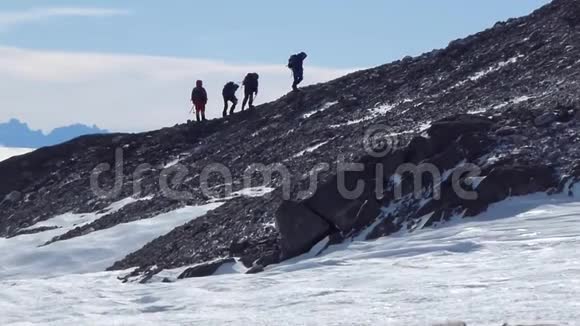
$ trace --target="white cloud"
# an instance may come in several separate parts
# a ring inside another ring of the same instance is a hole
[[[257,100],[258,104],[273,100],[289,91],[291,84],[291,76],[283,61],[278,65],[250,64],[233,64],[212,60],[129,55],[43,51],[4,47],[0,47],[0,88],[3,94],[0,98],[0,121],[16,118],[26,121],[33,127],[48,131],[55,127],[77,122],[89,124],[95,123],[101,127],[121,131],[139,131],[169,126],[192,117],[188,114],[190,107],[189,98],[191,89],[196,79],[203,79],[210,96],[207,111],[208,117],[220,117],[223,107],[221,92],[224,84],[231,80],[239,82],[247,72],[258,72],[260,76],[260,94]],[[313,67],[307,65],[304,85],[331,80],[354,70]]]
[[[129,11],[124,10],[103,8],[63,7],[54,7],[50,8],[35,8],[22,11],[0,11],[0,27],[10,26],[37,22],[52,18],[69,17],[104,17],[124,15],[129,15]]]

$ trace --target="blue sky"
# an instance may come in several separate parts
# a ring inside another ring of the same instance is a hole
[[[218,78],[239,80],[243,70],[260,69],[276,86],[267,90],[262,100],[273,99],[287,91],[287,72],[282,69],[290,53],[303,50],[309,53],[308,65],[321,70],[311,70],[309,83],[328,80],[353,69],[383,64],[407,55],[416,55],[434,48],[445,47],[451,40],[471,34],[492,26],[497,21],[524,15],[550,1],[544,0],[434,0],[302,0],[288,1],[178,0],[170,1],[146,0],[122,1],[118,0],[80,1],[3,0],[0,4],[0,51],[0,73],[4,65],[22,64],[22,69],[4,66],[18,82],[14,87],[48,87],[53,92],[65,91],[61,80],[70,74],[69,87],[79,87],[92,82],[91,88],[97,94],[110,97],[110,101],[99,103],[103,111],[126,109],[132,105],[145,105],[134,98],[121,100],[119,94],[99,83],[114,84],[127,88],[140,87],[132,97],[142,92],[155,92],[167,100],[156,99],[155,107],[145,109],[153,116],[166,102],[172,112],[184,101],[175,90],[167,92],[168,86],[184,88],[178,91],[187,94],[191,79],[202,77],[209,79],[216,98],[222,83]],[[104,114],[95,119],[95,107],[79,108],[80,101],[61,101],[51,93],[50,102],[41,113],[46,118],[34,117],[31,110],[23,107],[36,105],[32,100],[20,101],[15,95],[10,102],[0,98],[0,107],[11,106],[10,112],[0,113],[0,121],[16,116],[46,130],[71,122],[97,123],[103,128],[132,131],[154,128],[188,118],[182,113],[169,113],[165,119],[153,119],[138,123],[116,115],[114,120]],[[134,83],[128,77],[147,66],[147,58],[158,60],[157,71],[147,70],[146,75],[154,75],[152,84]],[[158,75],[168,78],[164,72],[178,70],[180,65],[192,70],[179,84],[161,84]],[[194,62],[201,59],[214,64],[213,70],[197,73]],[[62,74],[55,71],[44,71],[46,64],[58,67]],[[29,72],[25,65],[41,68],[42,72]],[[131,73],[118,71],[124,65],[131,67]],[[54,117],[55,110],[66,110],[65,114]],[[221,99],[215,99],[214,106],[219,108]],[[29,57],[35,58],[32,64],[23,60]],[[11,61],[2,61],[2,55],[9,56]],[[191,62],[174,62],[177,57]],[[103,75],[103,71],[111,72],[110,76]],[[84,79],[78,76],[87,73]]]

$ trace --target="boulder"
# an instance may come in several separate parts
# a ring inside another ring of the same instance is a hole
[[[222,259],[211,262],[200,264],[193,267],[189,268],[182,273],[178,278],[179,279],[194,278],[205,277],[213,275],[223,264],[230,263],[236,263],[235,259],[231,258]]]
[[[328,182],[319,187],[318,191],[310,198],[304,201],[304,205],[313,212],[315,212],[334,227],[345,233],[349,233],[353,228],[357,222],[357,216],[360,209],[366,200],[365,198],[369,198],[374,191],[375,186],[374,177],[367,174],[364,172],[346,172],[344,176],[344,183],[339,182],[339,178],[335,176]],[[356,198],[346,198],[340,189],[344,189],[348,191],[354,191],[359,183],[363,185],[362,193]]]
[[[493,168],[490,172],[481,182],[477,188],[477,200],[465,200],[464,205],[467,210],[464,216],[474,216],[486,210],[489,204],[501,201],[511,196],[520,196],[547,190],[558,185],[558,179],[553,168],[539,165],[510,165]]]
[[[320,241],[330,233],[331,227],[324,219],[302,204],[285,200],[278,209],[276,213],[276,227],[280,235],[280,245],[283,259],[287,259],[308,252],[314,245]]]
[[[412,163],[418,163],[423,160],[427,157],[431,156],[434,152],[432,144],[429,138],[422,137],[419,136],[412,139],[408,146],[406,161]]]
[[[431,138],[434,152],[439,151],[458,138],[462,135],[467,134],[487,131],[493,126],[493,121],[487,118],[473,115],[458,115],[453,117],[447,118],[434,123],[433,123],[430,128],[426,131]]]
[[[540,127],[544,127],[549,125],[556,121],[558,118],[558,116],[552,112],[548,112],[541,115],[534,119],[534,122],[535,126]]]

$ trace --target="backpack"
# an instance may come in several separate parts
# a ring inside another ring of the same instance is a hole
[[[288,65],[286,66],[290,69],[294,69],[295,68],[297,64],[299,59],[297,54],[292,54],[294,55],[291,55],[288,61]]]
[[[259,75],[256,73],[248,73],[245,78],[243,83],[246,88],[255,89],[258,87],[258,83]]]
[[[192,97],[191,99],[196,102],[199,101],[203,101],[203,102],[207,101],[207,94],[203,88],[201,87],[197,87],[193,89],[192,93]]]
[[[231,96],[235,95],[236,92],[239,87],[239,85],[233,82],[228,82],[224,87],[223,91],[223,95]]]

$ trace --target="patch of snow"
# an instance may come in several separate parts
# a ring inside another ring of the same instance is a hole
[[[380,116],[384,115],[389,112],[393,110],[397,105],[389,104],[384,104],[370,110],[369,111],[370,114],[374,116]]]
[[[493,110],[497,110],[505,107],[512,104],[517,104],[525,102],[538,97],[533,95],[531,96],[524,95],[522,96],[516,97],[507,101],[503,103],[497,104],[491,107],[490,109]]]
[[[389,179],[388,183],[394,187],[395,187],[401,184],[402,180],[403,180],[402,175],[398,173],[394,173]]]
[[[328,102],[323,105],[319,108],[303,115],[303,119],[307,119],[316,114],[321,112],[325,111],[335,105],[339,103],[338,101],[334,101],[332,102]]]
[[[434,214],[434,212],[427,214],[419,219],[419,222],[414,226],[413,230],[421,230],[425,228],[425,226]],[[428,199],[421,207],[425,204],[429,202]]]
[[[489,110],[486,108],[480,108],[482,109],[471,110],[466,113],[470,114],[479,114],[487,112]]]
[[[150,196],[138,198],[132,197],[128,197],[126,198],[111,204],[109,207],[105,208],[106,214],[111,214],[117,212],[126,206],[133,203],[141,201],[145,201],[150,200],[154,198],[151,194]]]
[[[273,192],[275,188],[263,186],[246,188],[232,193],[228,196],[219,198],[214,198],[208,201],[210,203],[221,203],[240,197],[256,198],[263,197]],[[222,185],[213,188],[219,188],[224,186]]]
[[[44,227],[54,227],[59,228],[59,232],[63,234],[77,227],[91,223],[106,215],[115,213],[130,204],[139,201],[152,199],[154,197],[150,196],[149,197],[139,198],[139,199],[131,197],[126,198],[113,203],[103,210],[103,213],[78,214],[68,213],[57,216],[47,220],[36,223],[29,227],[22,229],[23,230],[31,230]]]
[[[224,264],[218,268],[218,270],[212,275],[215,276],[223,275],[236,274],[244,274],[249,270],[238,260],[237,259],[235,263],[230,263]]]
[[[411,109],[406,109],[399,114],[402,115],[403,115],[409,111]]]
[[[449,91],[462,86],[468,82],[471,81],[471,82],[476,81],[494,72],[496,72],[509,65],[515,63],[520,59],[525,56],[521,54],[517,56],[504,61],[499,62],[493,66],[481,71],[477,72],[470,76],[465,80],[459,82],[449,88],[445,92]]]
[[[418,127],[419,132],[421,132],[425,131],[431,127],[432,123],[431,121],[426,121],[428,122],[422,122]]]
[[[236,192],[232,192],[232,196],[237,197],[248,197],[253,198],[262,197],[274,191],[276,189],[269,187],[262,186],[260,187],[246,188]]]
[[[303,156],[307,153],[310,153],[315,152],[315,151],[328,143],[329,143],[329,141],[325,141],[310,147],[298,153],[293,156],[295,158]]]
[[[166,169],[174,166],[180,163],[181,159],[176,159],[174,160],[169,162],[164,165],[163,168]]]
[[[73,227],[79,220],[85,223],[95,219],[95,215],[88,214],[77,216],[66,214],[42,223],[65,226],[66,228],[47,231],[35,234],[23,235],[8,239],[0,239],[0,280],[10,280],[27,278],[52,277],[70,274],[98,272],[102,271],[127,255],[139,249],[152,240],[169,232],[175,228],[203,215],[208,211],[218,207],[222,204],[215,203],[197,207],[191,206],[159,215],[153,218],[121,224],[109,229],[92,232],[87,235],[63,241],[56,242],[46,246],[40,246],[64,231]]]
[[[333,125],[332,125],[329,127],[334,129],[357,124],[358,124],[374,119],[375,117],[371,115],[372,116],[368,116],[358,119],[349,121],[344,123]]]
[[[483,167],[486,166],[492,165],[498,162],[507,155],[503,154],[495,154],[491,153],[493,154],[489,154],[482,157],[478,160],[478,165]]]
[[[520,55],[511,58],[505,61],[500,62],[494,66],[482,71],[478,72],[468,78],[470,79],[468,80],[475,81],[489,74],[500,70],[506,66],[517,62],[520,58],[524,57],[525,56],[520,54]]]
[[[501,103],[496,105],[491,108],[493,110],[495,110],[503,108],[507,106],[512,103],[508,102]]]
[[[529,101],[529,100],[534,98],[535,97],[525,96],[522,96],[512,99],[512,103],[514,104],[518,104],[524,102]]]
[[[480,184],[486,177],[469,177],[464,180],[468,183],[467,184],[471,185],[474,190],[478,188]]]
[[[26,154],[30,152],[34,151],[34,149],[24,148],[16,148],[4,147],[0,147],[0,162],[8,159],[12,157]]]

